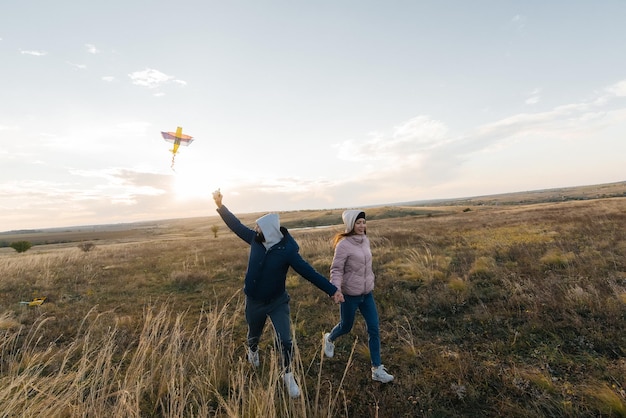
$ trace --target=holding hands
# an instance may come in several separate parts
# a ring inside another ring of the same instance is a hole
[[[337,290],[335,294],[332,297],[333,300],[335,304],[339,303],[344,302],[344,297],[340,290]]]

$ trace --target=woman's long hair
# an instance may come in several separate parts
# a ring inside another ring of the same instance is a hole
[[[332,246],[333,250],[334,250],[339,242],[343,239],[348,236],[355,235],[354,228],[349,232],[347,233],[343,232],[337,233],[333,238],[333,244]],[[365,234],[367,233],[365,229]]]

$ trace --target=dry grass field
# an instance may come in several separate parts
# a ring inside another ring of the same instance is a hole
[[[296,345],[296,373],[303,395],[293,401],[286,396],[279,373],[269,326],[261,343],[261,367],[254,371],[245,360],[242,278],[246,268],[247,247],[214,216],[118,226],[0,234],[0,242],[25,239],[36,245],[24,253],[0,247],[0,417],[101,417],[483,417],[626,417],[626,199],[623,184],[584,190],[478,198],[427,206],[408,205],[368,208],[368,235],[371,239],[377,283],[376,296],[380,315],[383,361],[396,380],[386,385],[371,381],[365,327],[360,316],[352,333],[336,342],[335,358],[321,356],[322,334],[338,321],[338,307],[316,288],[292,272],[288,278]],[[299,242],[303,256],[327,276],[332,258],[331,238],[339,228],[341,210],[281,212],[281,219]],[[41,306],[21,305],[37,297],[47,297]],[[241,219],[251,225],[260,214],[245,214]],[[88,241],[95,246],[84,252],[77,245]]]

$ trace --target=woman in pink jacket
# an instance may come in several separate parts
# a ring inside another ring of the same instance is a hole
[[[366,322],[371,363],[372,379],[383,383],[391,382],[395,378],[388,373],[381,362],[380,347],[379,319],[373,293],[375,278],[372,267],[372,256],[369,239],[366,234],[366,225],[365,212],[358,210],[347,210],[342,213],[342,218],[345,225],[345,232],[337,234],[334,239],[334,255],[330,271],[331,282],[343,293],[344,299],[340,306],[340,320],[330,333],[324,334],[324,352],[327,357],[334,357],[334,340],[341,336],[350,332],[353,326],[357,308]]]

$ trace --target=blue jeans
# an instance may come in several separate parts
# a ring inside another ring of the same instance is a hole
[[[293,344],[291,335],[290,318],[289,294],[286,291],[284,294],[270,301],[259,301],[246,297],[245,315],[248,326],[247,342],[249,347],[255,352],[258,348],[258,344],[264,328],[267,318],[269,317],[273,325],[275,332],[275,341],[282,354],[282,359],[283,367],[286,371],[290,371]]]
[[[375,367],[381,366],[379,319],[375,302],[372,291],[366,295],[354,296],[344,295],[345,301],[340,304],[340,322],[334,327],[330,333],[329,339],[333,341],[337,338],[350,332],[353,326],[357,309],[360,311],[366,323],[368,336],[368,342],[372,366]]]

